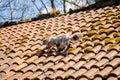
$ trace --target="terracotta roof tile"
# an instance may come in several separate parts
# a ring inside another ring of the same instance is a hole
[[[109,66],[105,68],[96,74],[96,76],[100,76],[104,78],[105,77],[108,75],[109,75],[109,74],[113,69],[113,68]]]
[[[98,53],[102,47],[102,45],[98,45],[93,48],[93,52]]]
[[[20,80],[24,79],[33,73],[34,72],[28,71],[27,72],[18,77],[18,79],[22,79]]]
[[[31,68],[30,70],[34,72],[37,71],[43,71],[39,68],[43,66],[43,64],[40,64],[36,65],[36,66]]]
[[[120,66],[119,66],[114,70],[110,73],[110,74],[118,76],[120,73],[119,69],[120,71]]]
[[[81,68],[81,69],[73,73],[70,77],[73,77],[74,79],[78,78],[84,73],[87,71],[85,68]]]
[[[17,61],[12,64],[18,64],[18,65],[24,62],[26,58],[22,58],[22,59],[15,60]]]
[[[3,72],[7,73],[17,67],[17,64],[13,64],[13,65],[4,69]]]
[[[54,73],[46,77],[46,78],[51,79],[55,79],[60,75],[65,72],[61,70],[59,70]]]
[[[117,53],[117,51],[113,50],[111,51],[107,54],[104,56],[104,57],[109,59],[114,57]]]
[[[110,80],[118,80],[120,76],[120,53],[119,55],[120,49],[120,44],[119,46],[120,40],[120,33],[119,35],[120,29],[120,19],[119,21],[120,13],[120,5],[112,7],[109,7],[109,6],[97,9],[96,10],[94,9],[86,11],[81,11],[77,13],[63,15],[58,17],[41,20],[34,21],[26,23],[15,25],[10,27],[2,28],[0,30],[0,79],[3,80],[7,79],[12,80],[18,80],[16,79],[23,80],[29,80],[33,79],[37,80],[46,79],[61,79],[61,80],[65,79],[69,79],[73,80],[77,79],[84,80],[92,79],[97,80],[101,80],[105,79]],[[39,54],[42,47],[42,42],[45,37],[51,35],[49,36],[54,36],[58,35],[62,33],[66,33],[70,35],[74,33],[74,32],[78,32],[81,31],[82,38],[77,42],[72,42],[71,45],[70,49],[68,50],[68,54],[65,56],[61,55],[57,55],[54,51],[50,54],[45,53]]]
[[[54,71],[50,70],[48,70],[45,74],[46,76],[50,75],[54,73]]]
[[[53,62],[49,62],[43,66],[42,65],[40,69],[39,67],[40,70],[45,71],[50,67],[54,65],[54,63]]]
[[[1,72],[0,77],[1,78],[5,75],[7,74],[5,72]]]
[[[95,54],[91,52],[90,53],[85,55],[83,53],[83,58],[82,56],[81,61],[82,59],[87,61],[92,58]]]
[[[81,53],[77,54],[71,59],[69,59],[75,62],[78,62],[82,56],[83,54],[84,53]]]
[[[83,67],[87,69],[90,69],[92,65],[93,66],[97,61],[95,60],[90,60],[90,61],[82,66],[80,67]]]
[[[33,79],[40,75],[41,74],[43,73],[40,71],[36,71],[38,72],[33,73],[26,78],[29,79]]]
[[[99,68],[103,68],[101,67],[104,66],[109,60],[105,58],[101,59],[100,61],[93,65],[94,66]]]
[[[45,56],[41,56],[41,57],[33,62],[36,64],[44,62],[42,61],[46,59],[46,57]]]
[[[64,64],[64,62],[58,62],[60,63],[56,63],[56,65],[54,65],[47,69],[50,70],[55,70],[60,69],[60,66],[61,68]]]
[[[26,67],[21,69],[21,71],[25,72],[29,71],[33,71],[31,69],[37,66],[34,64],[30,64]]]
[[[83,77],[87,77],[88,79],[90,79],[88,78],[93,79],[95,75],[99,70],[98,68],[91,68],[91,69],[87,71],[89,72],[87,72],[82,75]]]
[[[5,76],[4,74],[1,78],[1,80],[7,79],[11,76],[15,74],[15,72],[13,71],[9,71],[11,72],[7,72]]]
[[[93,80],[103,80],[102,77],[97,77]]]
[[[75,56],[73,54],[69,54],[69,55],[62,59],[60,60],[63,61],[65,64],[67,62]]]
[[[25,63],[23,63],[19,65],[13,70],[18,71],[23,68],[27,66],[29,64]]]
[[[115,77],[110,77],[106,80],[119,80]]]
[[[0,67],[0,71],[4,70],[5,68],[9,67],[9,64],[5,64],[1,66]]]
[[[98,52],[92,59],[98,60],[99,61],[102,57],[106,55],[106,52],[102,50]]]
[[[25,61],[25,62],[29,64],[34,62],[34,61],[38,59],[38,56],[34,55],[36,56],[33,56]]]
[[[86,61],[80,60],[80,61],[75,64],[76,65],[71,66],[71,68],[73,68],[77,70],[84,64],[86,63]]]
[[[113,68],[117,66],[120,62],[120,58],[117,57],[115,58],[110,62],[107,64],[105,65],[109,66],[112,66]]]
[[[16,79],[20,79],[21,78],[17,78],[23,74],[22,72],[17,72],[19,73],[16,73],[8,78],[10,80]]]
[[[81,78],[79,79],[81,80],[89,80],[87,78],[83,77]]]
[[[68,70],[63,74],[61,74],[61,75],[56,78],[58,79],[63,79],[67,78],[76,71],[74,69],[70,69]]]
[[[72,61],[68,62],[68,63],[64,65],[57,69],[60,70],[65,70],[63,71],[69,70],[67,69],[75,64],[75,62],[73,61]]]

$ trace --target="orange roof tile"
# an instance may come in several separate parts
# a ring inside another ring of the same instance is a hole
[[[72,79],[89,80],[87,79],[101,80],[105,79],[110,80],[115,80],[120,79],[120,5],[117,6],[111,7],[108,6],[103,8],[102,8],[85,11],[83,11],[76,13],[63,15],[58,17],[41,20],[33,21],[28,23],[24,23],[0,29],[0,79],[3,80],[7,79],[8,80],[14,80],[18,79],[23,80],[23,79],[28,80],[34,79],[38,80],[45,79]],[[81,42],[79,41],[75,43],[71,43],[71,46],[66,56],[60,55],[56,55],[55,52],[50,53],[52,54],[47,54],[43,52],[43,54],[39,54],[41,49],[42,49],[42,42],[44,38],[50,36],[54,36],[63,33],[71,34],[81,30],[82,37]]]

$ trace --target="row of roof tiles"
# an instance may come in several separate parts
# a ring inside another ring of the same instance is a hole
[[[118,64],[120,63],[120,56],[116,51],[116,53],[112,51],[113,54],[107,54],[104,52],[102,52],[96,55],[97,56],[92,55],[92,53],[88,54],[91,56],[87,57],[88,55],[81,58],[79,56],[82,56],[82,53],[81,55],[79,54],[75,56],[74,57],[71,53],[70,57],[63,58],[63,56],[59,56],[54,58],[54,56],[50,56],[50,57],[46,59],[45,56],[41,56],[38,60],[38,56],[33,56],[33,57],[28,59],[27,58],[21,59],[19,57],[13,58],[15,59],[8,58],[0,64],[3,65],[0,67],[1,73],[2,73],[6,74],[4,78],[8,78],[6,75],[10,73],[9,72],[10,69],[10,72],[14,72],[14,73],[18,72],[22,73],[21,75],[24,74],[31,73],[31,75],[25,75],[32,77],[33,74],[37,72],[44,73],[49,72],[49,71],[53,73],[49,76],[44,76],[45,79],[45,77],[48,78],[63,78],[63,79],[67,77],[72,78],[76,78],[80,76],[81,74],[84,78],[85,77],[93,79],[95,77],[99,76],[104,77],[108,75],[109,73],[109,75],[115,77],[113,76],[118,76],[120,73],[119,71],[117,71],[119,68]],[[106,58],[105,56],[107,56],[110,55],[113,57]],[[75,58],[79,57],[76,61],[71,58]],[[90,60],[86,61],[88,57],[89,59]],[[36,64],[32,62],[32,61],[36,62]],[[59,71],[62,72],[60,76],[60,74]],[[100,59],[93,58],[96,57]],[[114,70],[112,69],[117,68]],[[26,59],[27,59],[28,60],[24,60]],[[112,56],[113,55],[115,56]],[[55,61],[56,60],[58,61]]]

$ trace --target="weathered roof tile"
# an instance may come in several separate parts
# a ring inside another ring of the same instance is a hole
[[[119,66],[109,74],[117,75],[116,76],[120,75],[120,71],[118,70],[120,70],[120,66]]]
[[[60,70],[57,71],[49,76],[47,77],[51,79],[55,79],[60,76],[60,75],[64,73],[64,71]]]
[[[120,65],[120,58],[117,57],[115,58],[107,64],[105,65],[109,66],[112,66],[114,69],[119,63]]]
[[[25,72],[29,71],[33,71],[31,69],[37,66],[34,64],[30,64],[26,67],[21,69],[21,71]]]
[[[87,71],[85,68],[81,68],[81,69],[75,72],[70,76],[74,78],[74,79],[81,76],[81,75]]]
[[[88,77],[86,78],[90,79],[88,78],[93,79],[95,75],[99,70],[98,68],[90,68],[92,69],[88,70],[89,71],[85,73],[81,76]]]
[[[23,79],[24,79],[33,73],[34,72],[28,71],[26,73],[22,74],[23,75],[18,78]]]
[[[106,80],[119,80],[115,77],[110,77]]]
[[[109,66],[105,68],[96,74],[96,76],[100,76],[104,78],[108,75],[109,75],[109,74],[113,69],[113,68]]]
[[[20,64],[13,70],[18,71],[20,70],[28,65],[27,63],[24,63]]]
[[[92,65],[93,66],[97,61],[93,59],[94,60],[91,60],[87,63],[80,67],[83,67],[87,69],[90,69]]]
[[[17,78],[23,74],[22,72],[17,72],[19,73],[14,73],[16,74],[11,76],[7,79],[11,80],[15,79],[19,79],[21,78]]]
[[[2,64],[4,65],[0,66],[0,71],[4,70],[5,68],[9,67],[9,64]]]
[[[15,72],[11,71],[9,72],[7,72],[6,75],[1,76],[1,80],[7,79],[11,76],[15,74]]]
[[[100,61],[93,65],[95,67],[102,68],[102,66],[104,66],[109,60],[105,58],[101,59]]]
[[[108,6],[109,7],[103,7],[95,10],[95,9],[90,10],[86,11],[81,11],[77,13],[63,15],[58,17],[41,20],[34,21],[20,24],[9,27],[3,28],[0,29],[0,79],[2,80],[6,79],[13,80],[18,80],[16,79],[23,80],[21,79],[29,80],[34,79],[38,80],[45,79],[61,79],[61,80],[65,79],[69,79],[73,80],[77,79],[84,80],[92,79],[97,80],[101,80],[105,79],[110,80],[117,80],[119,79],[120,71],[120,53],[119,55],[120,49],[120,44],[119,46],[120,40],[120,33],[119,35],[120,29],[120,19],[119,21],[120,13],[120,8],[119,10],[120,5],[112,7]],[[49,54],[44,52],[40,54],[41,49],[43,48],[42,45],[43,39],[49,36],[55,36],[60,34],[63,33],[71,35],[72,34],[81,31],[81,33],[82,37],[81,37],[80,41],[72,42],[70,48],[65,56],[63,55],[56,54],[54,51]]]
[[[79,69],[82,65],[86,63],[86,61],[82,60],[80,60],[80,61],[75,64],[76,65],[71,66],[71,68],[73,68],[77,70],[79,70]]]

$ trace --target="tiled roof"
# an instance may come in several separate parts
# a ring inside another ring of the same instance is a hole
[[[95,9],[86,11],[82,11],[77,13],[69,14],[58,17],[41,20],[29,22],[0,29],[0,80],[8,79],[9,80],[17,79],[20,80],[26,79],[27,80],[34,79],[38,80],[45,79],[75,79],[86,80],[90,79],[99,80],[105,79],[110,80],[115,80],[120,79],[120,5],[117,6],[100,8],[96,10]],[[73,44],[69,50],[69,53],[65,56],[61,55],[57,55],[53,52],[51,55],[43,54],[38,56],[37,53],[39,53],[41,49],[42,43],[43,38],[50,35],[57,35],[62,33],[66,33],[71,34],[76,31],[78,31],[81,30],[81,34],[83,35],[81,42],[77,42]]]

